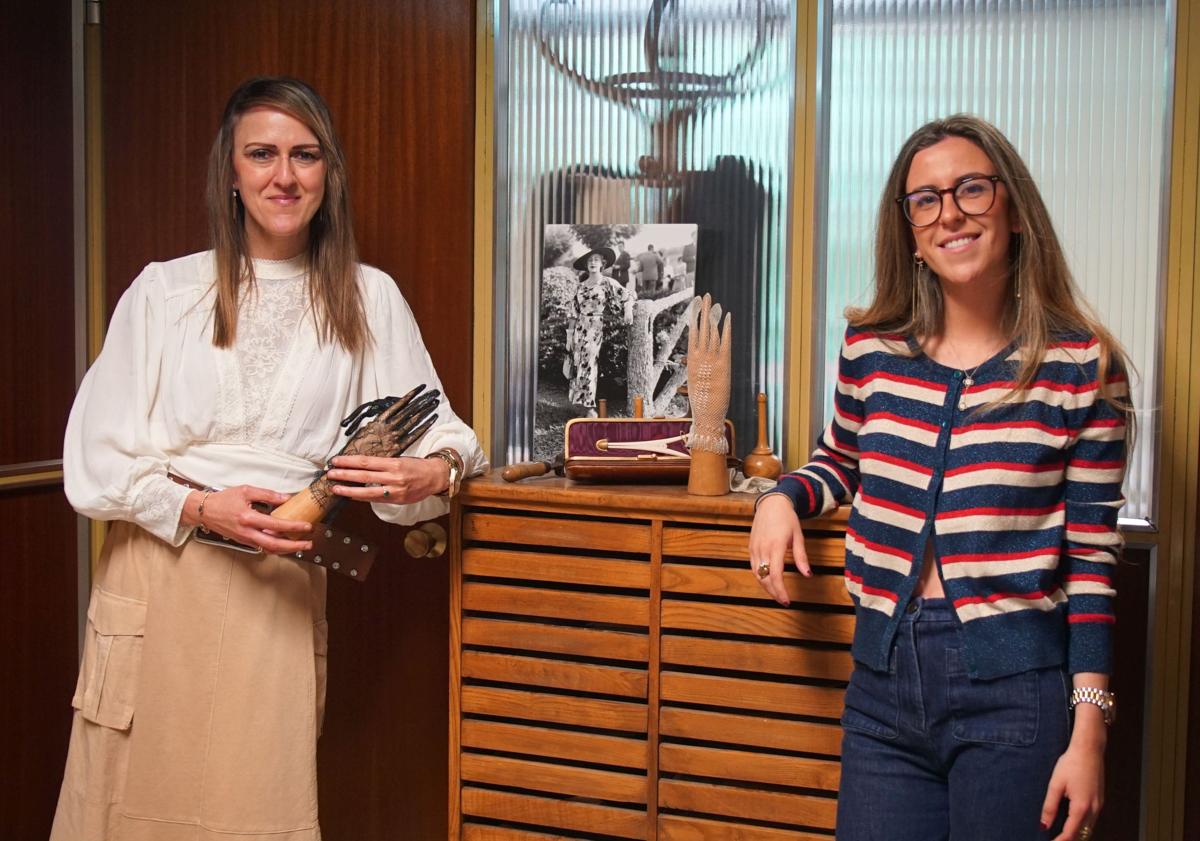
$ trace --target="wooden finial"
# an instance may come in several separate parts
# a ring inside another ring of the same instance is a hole
[[[602,418],[608,418],[608,413],[607,400],[601,397],[598,401],[597,417]]]
[[[767,441],[766,428],[766,393],[759,393],[757,397],[757,420],[758,432],[757,445],[744,460],[743,469],[746,476],[773,479],[777,479],[783,470],[780,460],[773,453]]]
[[[640,395],[636,395],[633,400],[633,418],[643,418],[644,414],[644,398]]]

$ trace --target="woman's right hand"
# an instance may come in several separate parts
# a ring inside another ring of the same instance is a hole
[[[276,519],[255,508],[255,504],[263,504],[269,511],[288,500],[291,495],[245,485],[218,491],[192,491],[187,498],[179,521],[184,527],[199,526],[252,547],[258,547],[271,554],[287,554],[312,549],[312,543],[303,537],[312,531],[312,525],[308,522]],[[202,501],[204,506],[202,518],[198,510]]]
[[[751,571],[765,591],[780,604],[786,606],[791,604],[782,580],[786,552],[790,548],[797,568],[805,577],[811,577],[812,573],[807,559],[801,527],[791,501],[785,494],[770,494],[758,504],[754,518],[749,543],[750,565]],[[764,577],[758,574],[759,566],[765,563],[769,568],[769,574]]]

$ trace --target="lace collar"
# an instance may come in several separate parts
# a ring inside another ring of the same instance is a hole
[[[280,260],[262,259],[256,258],[252,259],[255,277],[259,279],[289,279],[304,275],[307,268],[307,254],[303,252],[290,258]]]

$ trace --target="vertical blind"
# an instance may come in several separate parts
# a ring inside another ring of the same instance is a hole
[[[1127,349],[1137,370],[1131,386],[1138,413],[1138,440],[1126,482],[1125,519],[1153,519],[1153,493],[1161,317],[1171,74],[1170,3],[1160,0],[833,0],[827,103],[829,133],[824,258],[826,338],[824,374],[827,385],[834,381],[846,306],[867,304],[871,295],[875,214],[888,170],[903,141],[925,121],[958,112],[972,112],[994,123],[1017,147],[1040,187],[1082,295]],[[831,417],[830,388],[826,388],[825,418]]]
[[[497,0],[496,19],[496,312],[497,357],[493,371],[502,408],[495,417],[500,451],[510,462],[531,457],[537,388],[537,348],[543,229],[546,224],[613,224],[696,223],[699,227],[697,293],[709,291],[734,314],[734,387],[730,410],[743,452],[753,446],[754,392],[760,389],[782,398],[787,256],[787,201],[791,151],[791,116],[794,85],[794,7],[788,0]],[[774,399],[769,424],[773,443],[780,444],[782,399]]]

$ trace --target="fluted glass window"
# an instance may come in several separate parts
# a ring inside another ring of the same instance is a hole
[[[546,311],[539,284],[546,269],[568,271],[585,238],[548,248],[543,240],[546,226],[607,225],[641,247],[627,227],[657,223],[696,224],[694,289],[709,293],[733,315],[733,390],[730,409],[743,453],[752,446],[755,391],[782,398],[794,40],[794,3],[782,0],[497,0],[496,9],[496,361],[494,366],[496,454],[508,460],[524,460],[534,453],[539,378],[565,393],[568,377],[560,360],[538,353],[539,324],[562,318]],[[782,399],[773,399],[769,426],[773,443],[780,443]],[[601,383],[621,376],[620,363],[602,354]],[[538,439],[538,457],[552,457],[562,444],[547,436]],[[664,255],[668,266],[684,263],[681,246]],[[624,415],[629,408],[620,400],[609,412]]]
[[[1162,287],[1171,76],[1170,3],[1160,0],[832,0],[826,8],[832,19],[827,49],[828,183],[824,205],[825,381],[833,383],[846,306],[870,302],[875,214],[889,167],[907,135],[930,119],[962,111],[977,114],[997,125],[1013,142],[1029,166],[1046,201],[1078,286],[1101,318],[1128,350],[1137,369],[1132,396],[1139,411],[1139,434],[1126,485],[1125,519],[1153,519],[1152,491],[1158,432],[1155,415],[1160,354]],[[832,410],[826,396],[825,418]]]

